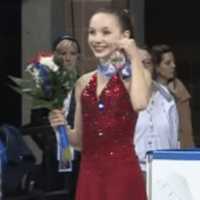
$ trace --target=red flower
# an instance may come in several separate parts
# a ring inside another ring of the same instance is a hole
[[[33,57],[28,61],[28,64],[35,64],[40,62],[41,57],[49,57],[53,56],[53,53],[50,51],[41,51],[39,52]]]

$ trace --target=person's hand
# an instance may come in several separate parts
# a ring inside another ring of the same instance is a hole
[[[56,127],[60,125],[64,125],[66,124],[66,120],[64,114],[64,110],[55,109],[51,111],[49,115],[49,119],[51,126],[55,128]]]
[[[129,59],[133,59],[135,55],[135,54],[137,51],[137,47],[134,39],[130,38],[124,38],[120,40],[119,41],[117,44],[118,49],[122,51],[127,55]]]

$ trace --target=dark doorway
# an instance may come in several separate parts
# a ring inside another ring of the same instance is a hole
[[[171,45],[173,48],[176,56],[177,68],[177,72],[178,76],[185,84],[190,92],[192,96],[191,105],[193,119],[192,117],[195,139],[195,143],[200,147],[200,122],[199,124],[200,116],[200,67],[199,69],[200,63],[200,27],[198,23],[200,17],[199,6],[197,5],[197,1],[185,1],[175,0],[171,1],[149,0],[145,0],[145,42],[150,46],[157,44],[163,43]]]
[[[1,98],[0,111],[0,123],[10,123],[16,125],[21,125],[21,97],[8,87],[9,80],[7,75],[20,76],[21,72],[21,0],[14,1],[8,0],[1,0],[0,5],[0,26],[1,24],[0,33],[0,46],[1,44],[0,53],[0,67],[1,65],[0,74],[0,89],[1,95],[0,100]]]

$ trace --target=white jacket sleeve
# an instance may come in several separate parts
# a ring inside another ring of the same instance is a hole
[[[171,148],[180,148],[179,133],[179,118],[177,108],[175,103],[173,103],[169,110],[169,117],[170,133],[171,137],[170,138]]]

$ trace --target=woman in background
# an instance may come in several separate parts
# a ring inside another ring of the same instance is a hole
[[[78,79],[79,74],[78,73],[78,64],[80,56],[80,46],[78,42],[72,35],[68,34],[65,34],[60,36],[54,41],[52,49],[54,54],[54,60],[57,65],[71,72],[73,72],[72,74]],[[69,193],[70,198],[73,199],[75,198],[75,193],[77,182],[79,170],[80,158],[80,151],[76,150],[74,150],[74,159],[70,162],[72,162],[72,167],[71,171],[67,172],[60,172],[60,176],[62,176],[62,180],[65,179],[64,181],[64,185]],[[66,98],[64,104],[64,109],[63,111],[68,124],[72,129],[74,126],[75,104],[74,89]]]
[[[136,152],[138,156],[140,162],[140,166],[145,176],[146,176],[146,153],[149,151],[163,149],[173,149],[178,148],[178,141],[179,121],[178,114],[175,101],[172,95],[168,92],[166,88],[154,80],[152,83],[151,92],[151,98],[148,105],[146,109],[140,112],[138,118],[136,125],[134,143]],[[154,76],[154,72],[155,68],[152,62],[152,57],[147,48],[140,48],[139,51],[142,60],[145,68]]]
[[[182,148],[194,147],[192,124],[191,116],[190,101],[191,96],[188,91],[184,85],[181,81],[181,80],[176,77],[175,76],[175,71],[176,67],[175,62],[175,57],[173,52],[170,46],[165,44],[161,44],[159,45],[154,45],[152,48],[152,53],[154,64],[155,65],[157,74],[158,74],[157,81],[166,86],[169,90],[174,96],[176,101],[177,108],[179,113],[180,123],[180,135],[179,137],[181,149]]]

